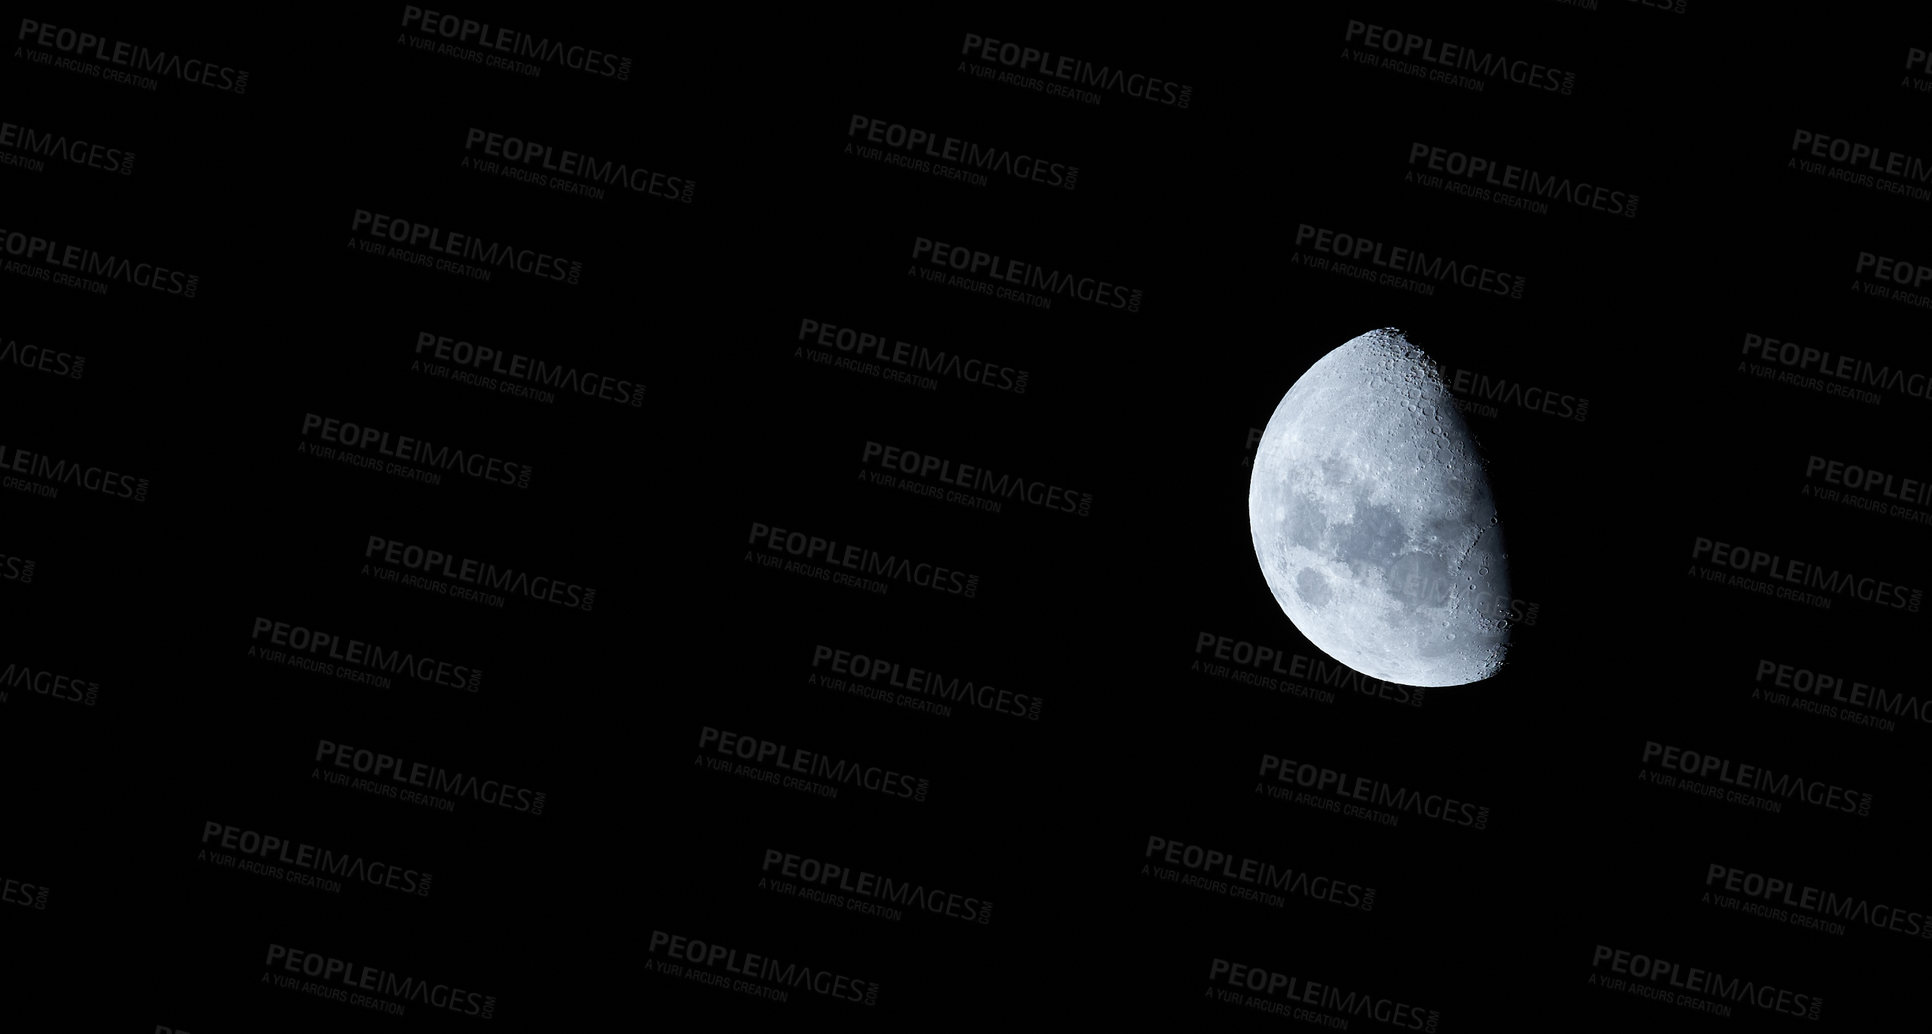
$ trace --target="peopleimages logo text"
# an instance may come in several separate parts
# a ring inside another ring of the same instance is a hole
[[[488,267],[505,268],[540,278],[577,284],[583,263],[527,248],[520,248],[501,242],[489,242],[470,234],[446,230],[429,224],[357,208],[352,217],[351,230],[374,239],[426,250]]]
[[[921,236],[914,238],[911,257],[934,266],[949,268],[957,272],[1017,284],[1052,295],[1062,295],[1105,307],[1138,312],[1143,291],[1091,277],[1077,277],[1066,272],[964,246],[949,244]]]
[[[960,54],[1050,79],[1120,94],[1180,109],[1188,108],[1192,95],[1191,86],[1114,68],[1064,54],[1058,54],[966,32]]]
[[[1698,536],[1693,541],[1692,559],[1707,561],[1714,565],[1780,582],[1833,592],[1875,604],[1916,613],[1922,608],[1924,590],[1869,576],[1789,558],[1762,550]]]
[[[371,534],[367,540],[364,557],[415,572],[472,586],[477,586],[584,611],[592,610],[596,589],[550,577],[460,556]]]
[[[1549,67],[1523,59],[1512,59],[1501,53],[1485,51],[1416,34],[1350,19],[1346,26],[1344,39],[1387,54],[1489,78],[1496,78],[1535,89],[1569,95],[1574,88],[1577,73]]]
[[[70,244],[28,233],[0,228],[0,248],[5,255],[84,275],[150,289],[167,294],[194,298],[198,289],[199,275],[147,262],[106,254],[82,245]]]
[[[305,976],[321,981],[324,986],[311,992],[323,997],[345,1002],[350,1000],[351,989],[372,992],[404,1001],[419,1003],[486,1020],[493,1018],[496,1002],[495,997],[439,982],[434,983],[370,965],[360,964],[303,949],[270,943],[264,965],[270,970]]]
[[[48,48],[71,57],[206,86],[225,92],[244,94],[250,73],[196,58],[189,58],[121,40],[115,40],[22,17],[16,40]]]
[[[629,80],[632,67],[631,58],[585,46],[535,36],[523,31],[406,4],[403,8],[401,24],[436,37],[518,58],[525,58],[620,81]]]
[[[319,738],[313,761],[390,783],[458,797],[534,816],[542,816],[547,802],[547,793],[493,779],[484,779],[427,762],[411,761],[382,752]]]
[[[1866,816],[1871,812],[1872,795],[1787,771],[1780,772],[1754,764],[1738,762],[1722,756],[1647,739],[1641,755],[1642,764],[1660,769],[1789,800],[1799,801],[1830,810]]]

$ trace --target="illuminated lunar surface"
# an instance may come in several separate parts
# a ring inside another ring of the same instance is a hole
[[[1276,408],[1258,444],[1250,483],[1249,512],[1253,545],[1266,581],[1289,620],[1318,648],[1356,671],[1388,682],[1427,687],[1462,685],[1488,677],[1502,666],[1509,643],[1509,574],[1498,515],[1478,448],[1432,360],[1393,328],[1354,337],[1319,360],[1296,381]]]

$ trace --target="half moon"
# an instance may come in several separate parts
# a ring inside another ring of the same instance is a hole
[[[1499,521],[1481,454],[1435,364],[1399,330],[1384,328],[1355,337],[1316,361],[1286,393],[1264,430],[1254,460],[1249,496],[1250,534],[1265,580],[1288,619],[1321,651],[1360,673],[1393,683],[1429,687],[1467,684],[1488,677],[1503,665],[1509,642],[1509,572]]]

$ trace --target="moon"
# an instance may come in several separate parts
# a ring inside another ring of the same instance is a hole
[[[1352,338],[1317,361],[1288,389],[1265,428],[1255,454],[1248,499],[1253,546],[1267,584],[1287,617],[1318,649],[1360,673],[1392,683],[1424,687],[1458,686],[1484,679],[1502,667],[1509,644],[1509,573],[1502,532],[1481,454],[1434,362],[1397,329],[1384,327]]]

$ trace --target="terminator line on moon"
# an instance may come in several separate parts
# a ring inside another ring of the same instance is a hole
[[[1257,446],[1249,490],[1249,516],[1254,549],[1269,588],[1290,620],[1315,646],[1356,671],[1387,682],[1424,687],[1463,685],[1488,677],[1502,666],[1509,643],[1509,573],[1499,520],[1480,453],[1434,362],[1395,328],[1384,328],[1356,336],[1317,361],[1290,388],[1271,417]]]

